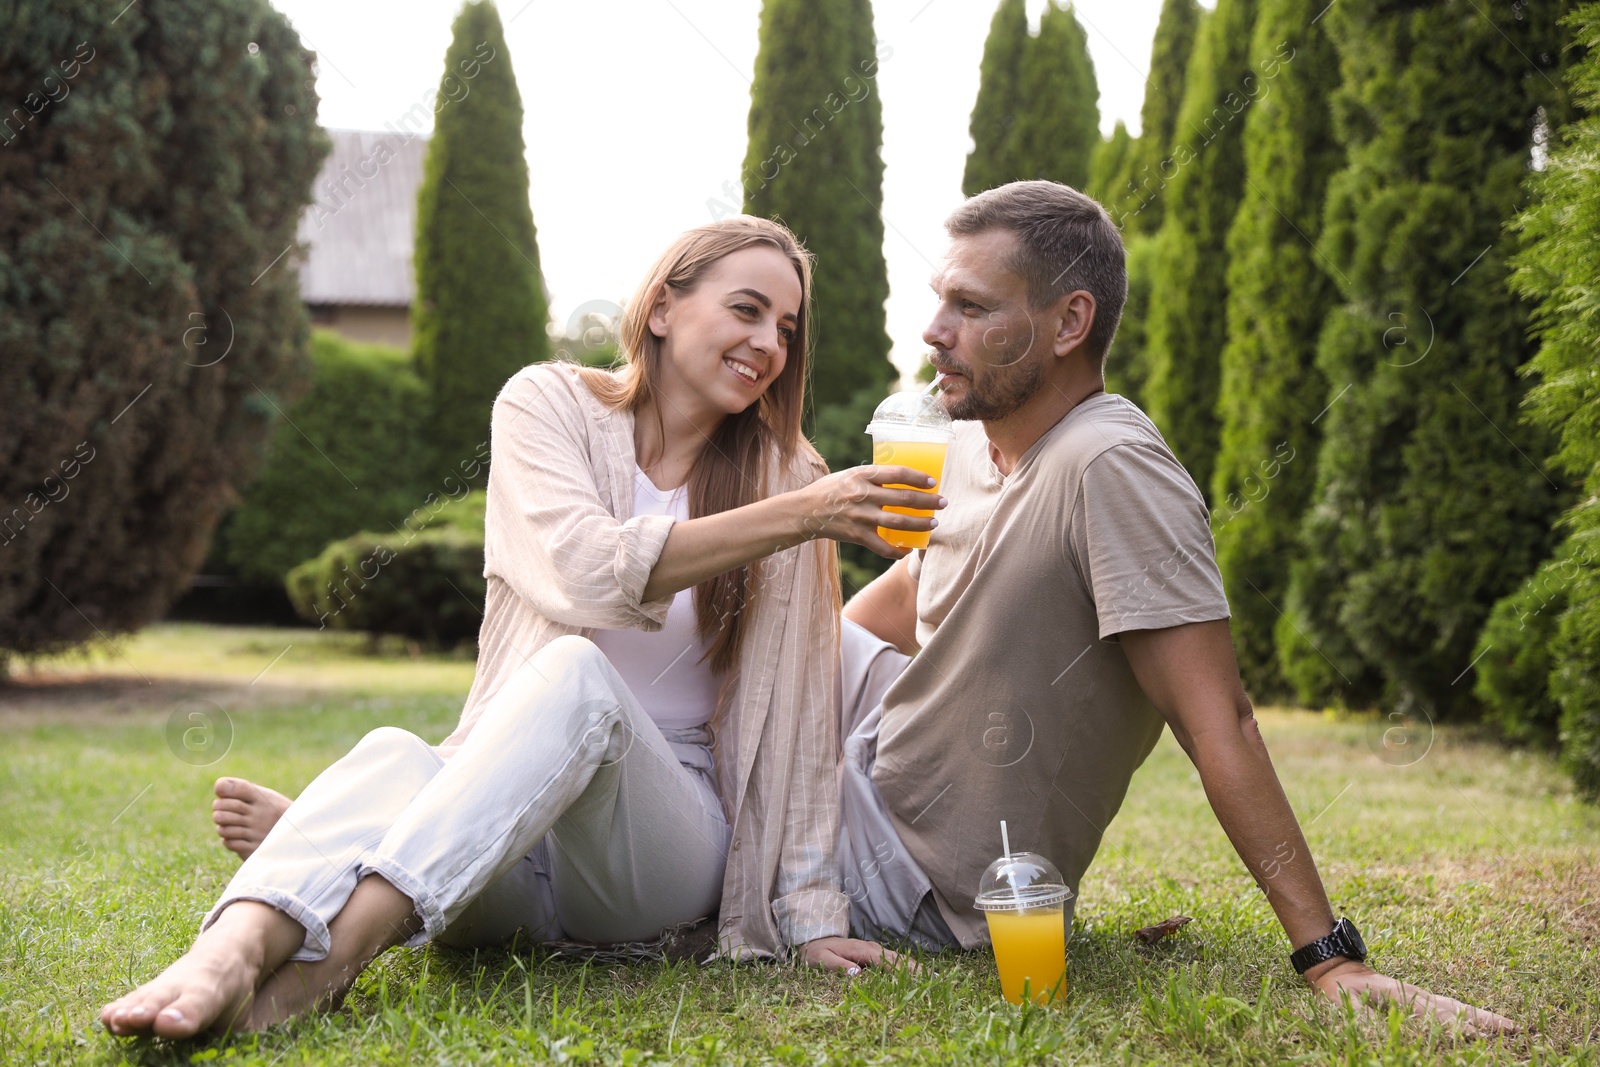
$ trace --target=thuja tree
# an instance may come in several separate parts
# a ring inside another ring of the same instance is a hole
[[[879,63],[892,57],[890,47],[876,45],[869,0],[769,0],[763,5],[748,127],[744,208],[748,213],[783,220],[817,258],[811,323],[814,341],[810,395],[812,411],[854,403],[859,393],[883,395],[897,374],[890,360],[884,307],[888,292],[881,211],[883,165],[881,104],[876,81]],[[862,462],[862,439],[823,451],[834,469]]]
[[[1017,179],[1018,162],[1012,154],[1014,143],[1011,133],[1014,125],[1027,104],[1022,94],[1023,64],[1029,41],[1028,22],[1024,0],[1001,0],[992,19],[981,62],[979,89],[970,121],[970,133],[974,146],[967,157],[962,184],[964,195],[971,196]]]
[[[1088,179],[1084,190],[1103,205],[1114,220],[1122,219],[1128,212],[1130,206],[1126,199],[1129,190],[1132,161],[1138,149],[1138,142],[1128,131],[1124,122],[1119,119],[1115,124],[1111,136],[1100,141],[1092,151]]]
[[[1273,634],[1304,509],[1314,486],[1320,412],[1328,401],[1326,381],[1315,365],[1316,341],[1324,318],[1337,294],[1317,245],[1328,176],[1343,162],[1327,103],[1339,80],[1337,56],[1316,18],[1324,0],[1263,0],[1252,43],[1252,55],[1271,55],[1286,41],[1291,55],[1245,119],[1243,144],[1247,185],[1228,238],[1227,341],[1220,358],[1220,446],[1211,488],[1217,554],[1232,612],[1232,627],[1244,681],[1256,697],[1277,699],[1287,694],[1278,666]]]
[[[492,2],[467,2],[454,21],[418,203],[415,258],[417,298],[413,306],[414,359],[431,395],[427,432],[439,471],[451,474],[473,458],[488,439],[492,402],[507,379],[524,365],[549,358],[548,309],[529,197],[529,177],[522,132],[523,108],[498,14]]]
[[[1141,135],[1129,140],[1122,158],[1114,165],[1107,159],[1091,182],[1098,190],[1092,194],[1103,203],[1123,234],[1128,252],[1129,290],[1117,336],[1106,363],[1107,387],[1143,405],[1148,369],[1145,354],[1149,300],[1156,259],[1154,237],[1163,216],[1162,185],[1169,170],[1173,137],[1187,69],[1204,12],[1194,0],[1165,0],[1153,41],[1150,74],[1141,111]],[[1115,157],[1117,132],[1100,155]]]
[[[1155,268],[1156,240],[1151,236],[1124,233],[1128,290],[1122,317],[1105,362],[1105,380],[1107,390],[1124,396],[1142,407],[1147,376],[1147,364],[1145,358],[1146,326],[1151,288],[1151,278]]]
[[[1105,363],[1106,388],[1140,404],[1145,374],[1143,357],[1145,316],[1147,312],[1152,262],[1149,247],[1152,239],[1127,225],[1138,203],[1132,194],[1131,169],[1141,150],[1141,141],[1132,137],[1119,119],[1110,137],[1099,144],[1092,158],[1087,192],[1104,205],[1111,217],[1124,227],[1122,234],[1127,253],[1128,291],[1118,329]]]
[[[1435,715],[1458,716],[1476,711],[1466,673],[1480,629],[1494,601],[1516,587],[1552,549],[1550,525],[1561,498],[1553,482],[1531,459],[1548,451],[1541,434],[1518,419],[1525,388],[1516,371],[1531,355],[1526,311],[1505,285],[1513,240],[1504,225],[1521,204],[1537,120],[1559,123],[1565,108],[1560,81],[1562,2],[1469,13],[1447,0],[1398,7],[1383,0],[1349,0],[1330,8],[1323,21],[1340,55],[1343,79],[1333,110],[1349,164],[1331,180],[1321,244],[1333,263],[1342,300],[1323,331],[1317,359],[1331,390],[1315,490],[1279,631],[1284,668],[1303,699],[1385,702]]]
[[[1043,14],[1038,35],[1029,40],[1024,51],[1021,87],[1023,107],[1010,131],[1012,161],[1019,170],[1013,179],[1044,179],[1063,183],[1082,190],[1088,182],[1091,157],[1101,140],[1099,133],[1098,87],[1085,29],[1070,6],[1051,0]]]
[[[1244,188],[1243,117],[1267,89],[1267,62],[1282,62],[1278,50],[1259,58],[1252,51],[1252,32],[1258,9],[1257,0],[1219,0],[1215,10],[1204,22],[1188,72],[1172,155],[1176,175],[1160,192],[1165,208],[1152,275],[1145,356],[1149,374],[1143,395],[1149,412],[1202,491],[1209,491],[1219,435],[1216,409],[1220,379],[1220,355],[1227,338],[1228,235]]]
[[[968,196],[1016,180],[1043,179],[1061,182],[1082,190],[1089,182],[1092,157],[1100,144],[1097,82],[1085,31],[1071,6],[1050,0],[1043,13],[1038,34],[1030,37],[1023,4],[1017,0],[1005,0],[994,15],[981,66],[980,85],[970,124],[974,147],[968,157],[963,187]]]
[[[1116,197],[1127,202],[1123,213],[1112,216],[1127,233],[1156,234],[1164,218],[1163,184],[1172,173],[1170,164],[1188,68],[1205,12],[1194,0],[1164,0],[1153,40],[1146,94],[1141,108],[1140,133],[1127,165],[1128,177]]]
[[[1524,370],[1535,377],[1527,409],[1532,420],[1557,436],[1554,466],[1579,486],[1578,503],[1563,519],[1564,543],[1515,594],[1498,604],[1477,648],[1480,665],[1477,689],[1505,733],[1518,740],[1559,741],[1563,762],[1586,797],[1600,801],[1600,378],[1594,353],[1600,348],[1600,3],[1590,2],[1567,19],[1587,57],[1572,67],[1569,84],[1589,115],[1561,130],[1546,168],[1531,181],[1536,203],[1519,221],[1526,245],[1514,261],[1513,287],[1536,302],[1535,324],[1541,347]]]
[[[294,269],[295,230],[327,143],[316,125],[311,55],[267,0],[147,0],[119,13],[87,0],[30,0],[12,6],[0,46],[0,189],[0,646],[0,651],[33,654],[133,630],[163,614],[203,558],[220,512],[260,463],[262,450],[304,369],[308,328]]]
[[[1144,251],[1149,239],[1126,227],[1122,234],[1127,253],[1128,291],[1118,329],[1105,363],[1106,388],[1139,404],[1144,378],[1143,348],[1144,325],[1149,289],[1149,255]],[[1130,171],[1141,144],[1129,134],[1124,123],[1118,120],[1110,138],[1101,141],[1093,154],[1087,191],[1105,207],[1112,219],[1125,224],[1136,202],[1131,199]]]

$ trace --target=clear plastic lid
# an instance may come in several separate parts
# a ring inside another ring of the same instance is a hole
[[[939,397],[930,391],[906,391],[894,392],[879,404],[865,432],[881,439],[891,440],[948,441],[952,432],[952,423]]]
[[[983,874],[974,907],[983,911],[1000,911],[1044,907],[1062,904],[1074,895],[1057,868],[1043,856],[1029,852],[1016,852],[1007,857],[1003,856],[992,863]]]

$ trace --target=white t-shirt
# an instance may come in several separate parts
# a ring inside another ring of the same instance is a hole
[[[713,717],[719,680],[703,657],[709,647],[698,637],[692,587],[675,594],[662,629],[649,633],[635,628],[594,631],[593,640],[613,664],[651,719],[662,729],[684,729],[702,726]],[[689,518],[687,486],[662,492],[635,466],[633,515],[670,515],[681,521]]]

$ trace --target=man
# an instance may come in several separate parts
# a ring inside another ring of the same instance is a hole
[[[1045,854],[1076,887],[1137,770],[1166,724],[1194,763],[1217,819],[1274,908],[1306,978],[1328,998],[1390,998],[1480,1033],[1513,1029],[1510,1020],[1400,983],[1363,965],[1364,948],[1347,919],[1337,924],[1307,845],[1272,766],[1239,679],[1204,499],[1147,417],[1127,399],[1104,393],[1103,366],[1127,293],[1121,237],[1099,204],[1067,186],[1030,180],[970,198],[946,223],[952,246],[932,284],[940,303],[924,336],[943,379],[942,400],[957,426],[939,491],[949,498],[928,549],[900,559],[845,607],[841,865],[856,935],[971,948],[988,943],[983,916],[972,907],[980,875],[999,850],[999,821],[1008,820],[1012,845]]]

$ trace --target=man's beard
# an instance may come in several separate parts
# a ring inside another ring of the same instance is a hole
[[[972,378],[968,378],[966,395],[947,404],[947,413],[952,420],[998,421],[1012,415],[1036,393],[1042,382],[1044,368],[1039,362],[1025,358],[1003,369],[991,367],[982,391],[978,388]]]

